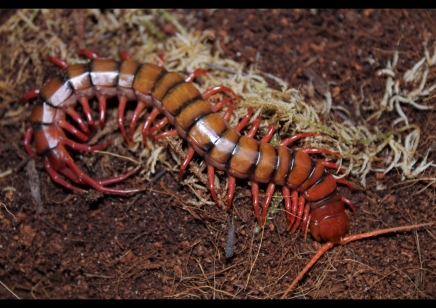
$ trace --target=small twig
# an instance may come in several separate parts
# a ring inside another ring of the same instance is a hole
[[[18,299],[21,299],[11,290],[1,281],[0,282],[1,286],[2,285],[12,294]]]
[[[8,209],[4,203],[0,202],[0,205],[3,205],[5,209],[8,213],[14,217],[15,221],[17,221],[16,216],[15,218],[14,214],[11,213]]]

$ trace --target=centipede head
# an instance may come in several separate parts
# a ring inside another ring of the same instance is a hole
[[[350,222],[349,216],[345,210],[344,203],[340,200],[335,202],[321,207],[313,210],[311,214],[310,232],[315,239],[320,242],[323,241],[327,241],[333,244],[340,244],[342,239],[346,234],[349,230]]]

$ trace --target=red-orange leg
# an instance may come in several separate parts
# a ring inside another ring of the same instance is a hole
[[[143,125],[142,130],[143,143],[146,147],[147,146],[147,142],[146,141],[149,131],[150,127],[152,123],[160,112],[158,108],[154,107],[151,112],[147,117],[146,120]],[[133,133],[132,132],[133,130],[131,130],[132,136],[131,138],[133,137]]]
[[[125,51],[121,51],[119,52],[119,56],[122,60],[126,60],[131,58],[129,54]]]
[[[89,98],[82,96],[84,97],[79,98],[79,101],[83,109],[83,111],[87,119],[88,123],[91,127],[91,129],[95,130],[96,128],[94,121],[92,117],[92,114],[88,99]]]
[[[228,175],[228,182],[227,201],[227,210],[230,211],[235,190],[236,184],[236,178],[233,176]]]
[[[47,56],[46,59],[54,64],[59,67],[63,69],[66,69],[68,67],[68,63],[65,61],[59,58],[51,56]]]
[[[225,86],[224,86],[220,85],[222,86],[217,86],[213,88],[206,90],[202,95],[204,99],[206,99],[215,94],[224,92],[229,93],[234,97],[236,101],[239,101],[240,99],[238,95],[231,89]]]
[[[130,139],[127,137],[124,125],[124,114],[127,101],[127,97],[123,95],[119,95],[118,98],[119,102],[118,109],[118,114],[117,119],[120,131],[123,137],[127,143],[130,143]]]
[[[262,226],[262,223],[260,215],[259,204],[259,191],[258,182],[253,181],[251,182],[252,198],[252,202],[255,215],[256,218],[259,226]]]
[[[301,149],[301,151],[307,154],[319,154],[321,153],[335,156],[339,158],[343,158],[342,157],[340,154],[330,151],[326,149],[318,148],[305,148]]]
[[[294,225],[291,231],[291,233],[294,233],[299,226],[303,217],[303,215],[305,204],[305,200],[303,196],[300,196],[298,199],[298,211],[296,216],[296,220]]]
[[[319,136],[321,135],[317,133],[307,132],[308,133],[303,133],[297,134],[288,138],[284,139],[280,144],[282,146],[287,146],[292,143],[302,138],[312,136]]]
[[[99,105],[99,114],[100,114],[99,118],[100,128],[103,128],[105,123],[106,117],[106,111],[107,105],[106,100],[107,100],[106,96],[100,96],[98,97]]]
[[[178,134],[177,130],[173,129],[173,130],[166,131],[162,133],[156,135],[154,138],[156,140],[164,138],[178,136]]]
[[[261,142],[265,142],[265,143],[269,142],[277,128],[274,124],[270,124],[270,125],[267,132],[260,141]]]
[[[146,107],[146,103],[142,101],[138,101],[137,105],[133,113],[129,128],[130,128],[129,140],[133,141],[133,137],[135,129],[136,124],[139,119],[142,112],[145,108]]]
[[[290,210],[287,209],[289,208],[286,208],[287,212],[288,215],[289,213],[288,220],[288,231],[290,230],[295,222],[297,216],[298,204],[298,191],[294,189],[293,188],[292,193],[290,199],[291,199],[291,203]]]
[[[306,239],[307,232],[307,228],[309,223],[310,210],[310,206],[306,204],[304,208],[303,218],[302,221],[302,233],[305,234],[304,239]]]
[[[346,172],[343,168],[341,168],[335,163],[323,160],[319,160],[325,168],[326,167],[331,168],[336,170],[343,174]]]
[[[138,165],[138,166],[126,173],[120,176],[108,178],[107,179],[97,180],[96,181],[99,185],[104,186],[118,183],[123,181],[135,173],[140,169],[140,165]],[[58,171],[68,178],[73,181],[80,184],[83,184],[83,181],[79,178],[77,176],[72,170],[68,168],[65,168]]]
[[[100,185],[98,182],[87,175],[71,160],[66,158],[65,162],[67,165],[75,174],[82,182],[94,188],[95,190],[103,192],[103,193],[118,194],[122,195],[132,193],[136,193],[145,190],[145,188],[133,189],[122,189],[108,188]]]
[[[295,216],[292,215],[292,207],[291,194],[289,188],[285,186],[282,186],[282,195],[284,199],[285,208],[287,223],[288,221],[288,230],[289,230],[293,223],[295,219]]]
[[[21,99],[23,103],[24,103],[30,100],[35,98],[39,95],[40,91],[39,89],[36,89],[29,91],[24,94],[23,95]]]
[[[208,72],[204,69],[200,69],[202,68],[198,69],[197,69],[186,77],[185,82],[192,82],[197,76],[202,75],[206,75],[207,73]]]
[[[88,140],[89,137],[83,133],[75,127],[69,123],[64,120],[60,120],[59,122],[58,120],[58,125],[63,129],[64,129],[72,134],[79,139],[84,142]]]
[[[44,164],[47,171],[51,178],[57,183],[69,189],[74,190],[83,193],[87,192],[84,190],[79,188],[72,185],[66,181],[60,176],[58,172],[53,169],[49,162],[48,158],[46,157],[44,157]]]
[[[268,211],[272,198],[275,188],[275,184],[271,182],[270,182],[267,188],[265,196],[264,203],[262,210],[262,218],[261,222],[260,227],[263,227],[266,221],[266,218]]]
[[[88,145],[75,142],[72,140],[67,138],[63,138],[59,140],[61,144],[66,145],[70,147],[75,150],[79,150],[87,152],[92,152],[97,150],[101,150],[105,148],[111,144],[113,142],[111,141],[106,143],[93,146],[88,146]]]
[[[208,187],[210,191],[212,197],[215,202],[219,207],[220,205],[218,201],[215,189],[214,181],[215,179],[215,167],[211,165],[208,165],[207,173],[208,179]]]
[[[91,133],[84,121],[81,117],[74,109],[71,105],[69,108],[63,109],[79,126],[82,131],[87,135],[90,136],[91,134]]]
[[[194,147],[190,146],[189,145],[188,150],[180,167],[179,177],[179,181],[182,181],[184,171],[185,171],[189,164],[192,159],[192,158],[195,153]]]
[[[352,209],[354,216],[356,216],[356,209],[353,203],[348,199],[343,196],[342,197],[342,201],[346,204]]]
[[[248,110],[248,112],[234,128],[236,131],[240,132],[246,125],[250,119],[251,117],[253,112],[253,108],[250,107]]]
[[[153,135],[153,133],[160,129],[169,123],[168,119],[166,117],[164,118],[158,122],[152,127],[150,129],[148,133],[148,135]]]
[[[79,49],[78,51],[78,55],[81,55],[94,60],[99,58],[99,57],[96,53],[89,49]]]
[[[24,145],[27,152],[30,157],[34,160],[38,162],[39,160],[36,156],[30,145],[32,139],[33,133],[33,129],[32,127],[28,127],[28,129],[27,129],[24,141]]]

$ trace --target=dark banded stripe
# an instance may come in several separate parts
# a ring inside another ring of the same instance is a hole
[[[183,108],[184,109],[188,106],[195,102],[199,100],[202,100],[203,98],[201,94],[200,94],[195,97],[190,99],[189,99],[181,104],[175,111],[174,109],[173,116],[176,117],[182,112]]]

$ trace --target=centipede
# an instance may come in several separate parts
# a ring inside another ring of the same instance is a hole
[[[53,57],[47,58],[63,69],[61,73],[50,79],[38,90],[32,90],[23,95],[23,101],[36,100],[29,118],[30,125],[27,129],[24,140],[24,146],[30,157],[36,160],[42,159],[45,169],[55,183],[83,194],[86,190],[76,185],[87,185],[102,193],[123,195],[142,192],[146,188],[115,188],[107,186],[122,182],[140,170],[140,165],[120,176],[97,180],[86,174],[74,161],[66,148],[89,152],[106,148],[111,142],[90,146],[85,143],[97,128],[93,118],[89,100],[96,97],[98,101],[100,128],[104,126],[106,119],[106,101],[113,97],[118,97],[118,110],[117,119],[120,131],[127,144],[133,144],[133,134],[144,111],[148,111],[141,129],[144,147],[148,137],[156,140],[177,135],[186,141],[188,148],[180,168],[179,177],[180,181],[195,153],[204,159],[207,166],[208,187],[212,198],[217,205],[221,207],[215,188],[214,180],[216,170],[224,171],[228,178],[228,189],[226,197],[226,207],[229,212],[233,202],[237,178],[250,181],[251,187],[253,211],[259,226],[264,227],[273,194],[277,188],[281,187],[288,229],[293,234],[299,227],[305,236],[309,232],[316,241],[324,243],[312,259],[283,293],[283,299],[320,257],[335,245],[341,245],[368,237],[425,226],[430,224],[413,225],[380,230],[347,236],[350,220],[346,205],[356,214],[356,209],[352,202],[340,194],[337,188],[338,183],[353,188],[346,178],[335,178],[327,169],[335,169],[345,172],[336,164],[326,160],[312,158],[312,154],[340,155],[323,148],[290,148],[295,141],[308,137],[317,137],[319,133],[303,132],[286,138],[276,145],[271,144],[271,138],[278,128],[278,124],[271,124],[263,137],[259,140],[255,139],[262,117],[258,117],[245,135],[241,133],[253,115],[253,108],[249,108],[246,115],[232,128],[228,123],[235,106],[241,99],[232,89],[224,86],[216,86],[201,93],[192,81],[200,75],[208,75],[206,70],[199,68],[185,77],[176,72],[169,72],[160,64],[142,63],[132,60],[126,52],[120,52],[120,61],[100,57],[91,50],[81,49],[78,54],[90,59],[86,64],[68,64],[63,60]],[[124,122],[126,105],[132,101],[137,103],[129,124],[129,135]],[[263,205],[259,201],[259,183],[267,184]],[[207,99],[218,93],[223,94],[223,99],[214,105]],[[78,102],[82,107],[86,120],[74,109]],[[158,131],[167,125],[172,125],[172,129],[162,132]],[[79,141],[73,140],[66,136],[67,132]],[[76,125],[66,120],[69,115]],[[219,113],[224,106],[228,106],[224,113]],[[159,115],[163,115],[162,119],[155,121]],[[31,149],[33,139],[35,151]]]

